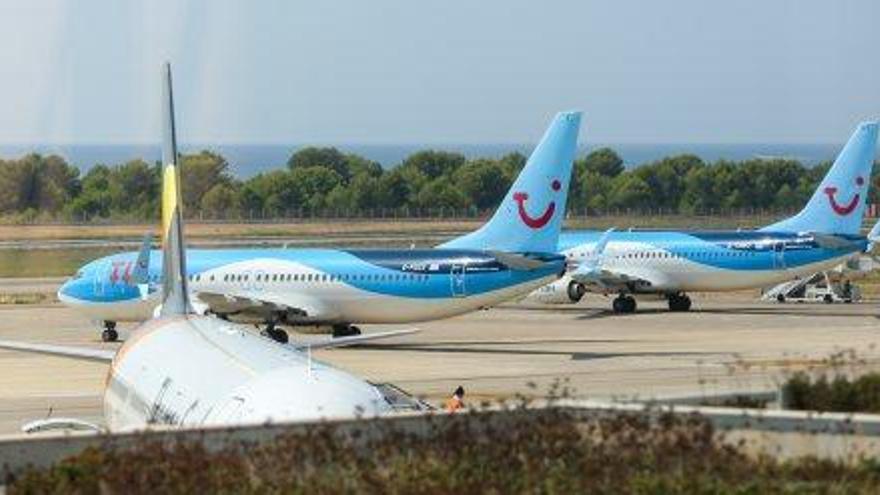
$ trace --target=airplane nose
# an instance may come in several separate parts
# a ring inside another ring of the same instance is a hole
[[[58,288],[57,293],[58,299],[61,300],[66,296],[68,295],[70,280],[66,280],[66,281],[62,283],[60,287]]]
[[[74,279],[68,279],[58,288],[57,293],[57,299],[63,303],[71,301],[73,297],[73,289]]]

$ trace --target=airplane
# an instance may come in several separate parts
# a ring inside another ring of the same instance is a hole
[[[692,303],[687,291],[726,291],[764,287],[827,270],[866,250],[878,235],[861,236],[860,232],[875,153],[878,130],[878,122],[865,122],[859,125],[802,211],[794,216],[753,231],[627,231],[608,233],[593,231],[565,231],[559,237],[558,251],[568,259],[569,271],[564,277],[529,294],[524,300],[552,304],[571,304],[579,302],[587,292],[618,295],[611,304],[615,314],[636,312],[636,297],[667,299],[670,311],[689,311]]]
[[[283,343],[290,337],[280,324],[306,331],[331,332],[337,338],[361,334],[357,324],[389,324],[418,322],[455,316],[520,297],[560,277],[565,269],[565,258],[555,252],[562,225],[581,117],[577,111],[557,114],[493,216],[478,231],[432,249],[337,250],[333,249],[235,249],[189,250],[187,263],[189,284],[195,309],[235,321],[266,325],[261,332]],[[161,253],[152,253],[147,241],[139,253],[131,252],[103,257],[85,265],[57,291],[59,300],[92,320],[103,322],[102,341],[117,340],[116,321],[142,321],[150,316],[157,303],[156,285],[161,283]]]
[[[141,429],[157,424],[183,426],[253,424],[344,417],[373,416],[395,410],[378,387],[360,378],[311,358],[311,349],[363,341],[373,336],[362,336],[339,339],[328,338],[311,346],[278,343],[252,332],[245,326],[225,321],[215,316],[197,314],[188,289],[180,181],[175,133],[170,64],[163,69],[163,118],[162,265],[162,283],[156,316],[140,325],[117,351],[20,342],[0,341],[0,348],[102,362],[109,365],[104,394],[104,420],[109,431],[127,431]],[[29,423],[22,428],[27,432],[61,429],[75,429],[103,431],[104,427],[74,418],[52,418]]]

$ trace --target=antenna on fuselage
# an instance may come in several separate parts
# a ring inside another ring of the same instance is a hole
[[[163,162],[162,179],[162,226],[163,272],[162,300],[159,316],[164,317],[189,314],[193,312],[189,299],[187,284],[184,235],[183,230],[182,203],[180,189],[180,176],[177,164],[178,159],[171,72],[170,64],[166,62],[163,67],[162,96],[162,158]]]

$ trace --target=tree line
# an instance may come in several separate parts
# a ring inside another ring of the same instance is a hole
[[[188,216],[223,219],[298,216],[361,216],[366,212],[396,212],[411,216],[458,211],[484,212],[498,204],[527,160],[522,154],[513,153],[497,158],[467,158],[459,153],[430,150],[416,152],[386,171],[377,162],[330,147],[308,147],[292,153],[285,166],[241,181],[235,177],[226,158],[208,150],[180,157],[184,210]],[[692,154],[671,156],[626,170],[620,156],[611,148],[600,148],[576,160],[568,205],[569,211],[596,213],[615,210],[632,211],[658,211],[684,214],[753,209],[792,210],[804,205],[829,167],[830,162],[811,167],[790,159],[721,160],[709,163]],[[31,154],[18,159],[0,160],[0,214],[8,219],[35,220],[153,219],[159,215],[160,164],[138,159],[115,165],[96,165],[83,175],[60,156]],[[878,176],[874,173],[869,201],[876,202]]]

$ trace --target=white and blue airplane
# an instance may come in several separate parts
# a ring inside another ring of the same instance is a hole
[[[280,249],[190,250],[187,259],[188,278],[194,306],[202,313],[210,313],[236,321],[265,324],[264,334],[286,343],[288,335],[279,325],[332,332],[335,337],[360,334],[357,324],[384,324],[417,322],[454,316],[521,297],[563,275],[566,259],[555,252],[562,225],[581,117],[580,112],[563,112],[556,116],[492,218],[475,233],[434,249],[358,250],[311,249]],[[142,321],[150,317],[158,301],[156,288],[161,282],[161,253],[151,253],[148,241],[140,253],[132,252],[104,257],[86,264],[57,291],[60,301],[91,319],[104,322],[103,341],[117,340],[116,321]]]
[[[577,303],[588,292],[617,295],[611,308],[618,313],[629,313],[637,310],[634,296],[666,298],[671,311],[687,311],[692,307],[687,291],[725,291],[766,287],[829,269],[868,249],[880,229],[875,229],[866,237],[860,234],[875,154],[878,129],[878,122],[865,122],[858,126],[803,210],[794,216],[754,231],[632,231],[616,232],[580,231],[562,232],[557,250],[566,256],[570,267],[566,276],[531,293],[526,300],[555,304]]]
[[[380,415],[394,411],[397,405],[384,395],[381,389],[361,378],[313,359],[308,349],[290,344],[280,344],[255,334],[245,327],[211,316],[195,314],[188,288],[179,174],[175,140],[170,68],[166,65],[164,73],[162,230],[163,242],[162,284],[156,316],[139,326],[119,349],[113,350],[8,341],[0,341],[0,348],[106,363],[108,367],[104,390],[104,425],[93,424],[76,418],[51,418],[34,421],[24,426],[26,432],[60,429],[77,429],[122,431],[139,430],[155,425],[195,427],[208,425],[225,426]],[[357,336],[340,339],[326,339],[313,347],[331,347],[341,343],[360,342],[375,336]]]

